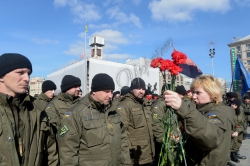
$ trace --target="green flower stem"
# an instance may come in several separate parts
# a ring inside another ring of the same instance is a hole
[[[177,116],[174,111],[171,107],[166,106],[165,109],[166,114],[164,118],[163,123],[164,134],[162,142],[161,153],[160,151],[158,166],[166,166],[167,162],[171,162],[171,166],[179,166],[184,159],[185,165],[186,166],[187,166],[186,162],[185,153],[183,146],[183,142],[182,133],[180,132],[178,123]],[[162,94],[168,89],[166,81],[166,75],[165,71],[163,72],[162,73],[163,77],[163,81]],[[171,75],[172,80],[171,78],[170,90],[175,91],[175,83],[176,77],[175,75]],[[179,135],[179,142],[175,142],[177,141],[175,140]]]

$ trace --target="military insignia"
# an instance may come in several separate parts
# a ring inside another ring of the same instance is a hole
[[[119,106],[118,105],[117,110],[121,110],[121,108],[123,107]]]
[[[158,114],[153,114],[153,118],[156,119],[158,118]]]
[[[71,113],[72,112],[66,112],[65,114],[65,118],[69,118]]]
[[[50,104],[49,103],[46,107],[46,110],[50,108]]]
[[[63,137],[69,130],[67,126],[66,125],[62,125],[64,126],[60,129],[59,136],[59,137]]]
[[[217,117],[215,113],[209,113],[208,116],[209,119],[212,119]]]
[[[210,117],[209,122],[216,124],[220,124],[222,122],[217,118],[211,118]]]

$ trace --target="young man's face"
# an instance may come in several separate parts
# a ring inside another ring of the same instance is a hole
[[[55,91],[56,90],[49,90],[45,92],[45,95],[50,99],[52,99],[54,97]]]
[[[26,68],[21,68],[12,71],[8,73],[4,76],[2,77],[0,83],[1,81],[1,89],[0,91],[6,94],[10,95],[14,97],[18,97],[21,93],[22,94],[26,93],[27,88],[29,84],[30,75],[31,73],[30,69]]]
[[[246,103],[250,103],[250,99],[246,99],[244,100]]]
[[[133,89],[132,92],[134,95],[135,96],[140,99],[143,98],[143,97],[145,93],[145,89],[139,88],[141,89]]]
[[[102,90],[104,91],[100,91],[92,92],[92,98],[96,101],[101,103],[105,105],[108,105],[110,102],[113,96],[113,90]]]
[[[80,86],[75,86],[70,89],[66,91],[66,93],[71,95],[75,97],[79,96],[80,88]]]

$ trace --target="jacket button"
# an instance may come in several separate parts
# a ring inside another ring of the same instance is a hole
[[[11,142],[13,141],[13,138],[12,137],[8,137],[8,141]]]

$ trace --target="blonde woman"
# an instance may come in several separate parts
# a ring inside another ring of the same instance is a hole
[[[165,100],[167,105],[172,107],[175,111],[178,116],[184,120],[184,127],[186,132],[188,136],[187,141],[185,145],[186,157],[188,166],[204,165],[209,166],[226,166],[229,158],[230,150],[231,132],[234,125],[233,117],[234,111],[233,109],[221,103],[222,101],[222,91],[221,86],[216,78],[210,75],[202,75],[196,78],[195,78],[190,87],[193,95],[192,97],[195,105],[190,104],[188,105],[183,102],[177,93],[168,90],[164,94]]]

